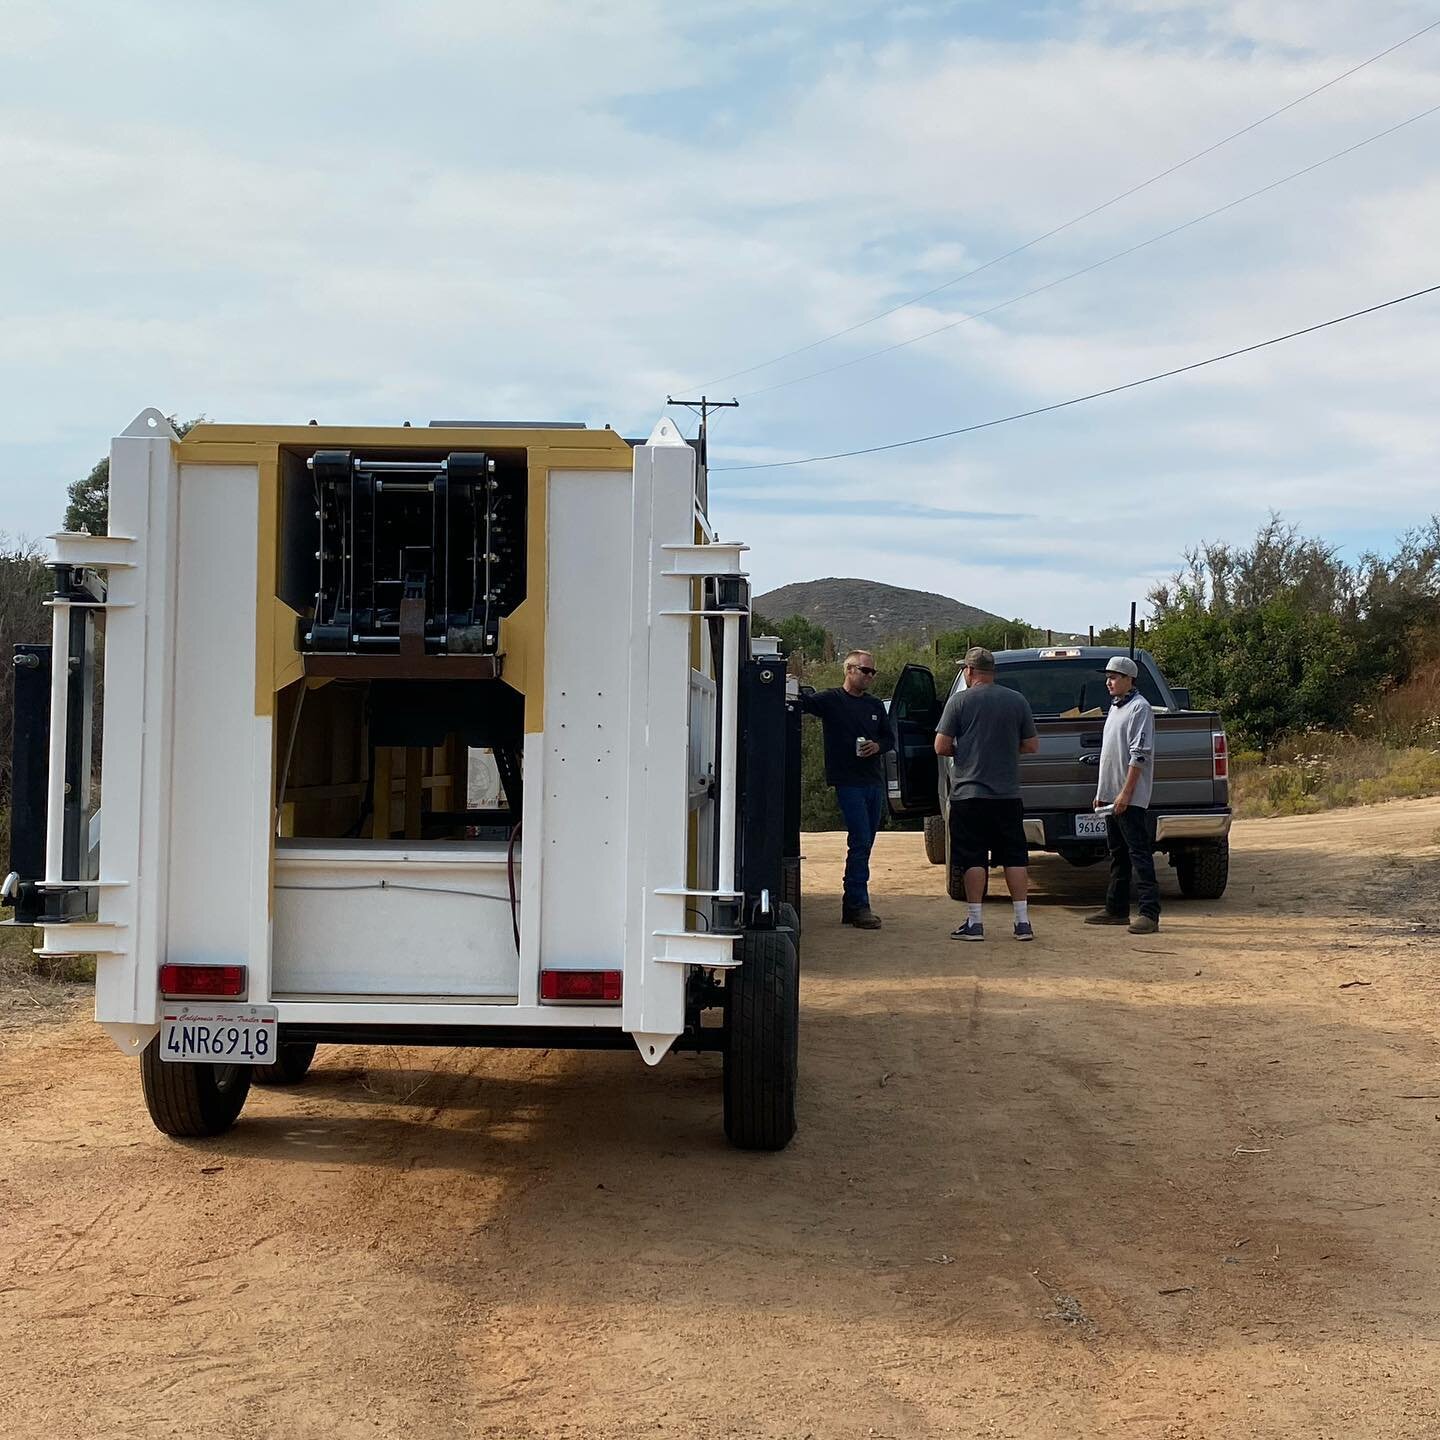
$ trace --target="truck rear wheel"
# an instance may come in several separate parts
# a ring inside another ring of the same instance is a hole
[[[787,931],[747,931],[735,947],[741,964],[727,973],[724,993],[726,1039],[723,1080],[724,1126],[727,1139],[740,1149],[782,1150],[795,1134],[798,1067],[799,974],[798,954]]]
[[[290,1043],[282,1041],[279,1046],[277,1060],[271,1065],[253,1067],[252,1083],[264,1086],[285,1086],[297,1084],[305,1077],[315,1056],[317,1046],[313,1043]]]
[[[153,1123],[162,1133],[183,1139],[217,1135],[229,1129],[239,1116],[251,1087],[251,1067],[243,1065],[218,1065],[184,1062],[168,1063],[160,1057],[158,1036],[147,1046],[141,1057],[141,1080],[146,1106]]]
[[[946,859],[946,821],[944,815],[925,816],[923,823],[924,844],[926,856],[930,863],[938,865],[944,864]]]
[[[964,886],[964,870],[952,860],[950,852],[949,828],[947,823],[944,828],[944,861],[947,872],[947,893],[952,900],[965,904],[966,898]],[[981,897],[982,901],[987,897],[990,878],[988,868],[985,875],[985,882]]]
[[[1188,898],[1203,899],[1218,899],[1224,894],[1228,881],[1229,859],[1228,839],[1217,844],[1197,845],[1186,847],[1175,854],[1174,863],[1181,892]]]

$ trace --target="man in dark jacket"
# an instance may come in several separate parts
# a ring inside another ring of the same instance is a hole
[[[882,756],[895,748],[889,718],[883,703],[868,694],[876,672],[871,654],[854,650],[845,657],[843,686],[801,696],[802,708],[822,721],[826,780],[833,788],[848,830],[848,847],[843,886],[842,923],[869,930],[880,928],[882,922],[871,909],[868,888],[870,854],[885,811],[886,795]]]

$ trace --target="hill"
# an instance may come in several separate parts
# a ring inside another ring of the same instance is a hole
[[[830,632],[839,648],[873,644],[902,635],[927,637],[1005,618],[941,595],[856,578],[827,578],[784,586],[753,598],[754,609],[776,623],[798,613]]]

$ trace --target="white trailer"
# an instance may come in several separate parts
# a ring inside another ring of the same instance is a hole
[[[550,425],[371,428],[199,425],[181,440],[157,411],[146,411],[112,444],[109,534],[53,536],[53,642],[17,655],[16,802],[7,903],[43,933],[42,954],[95,954],[97,1022],[138,1063],[151,1118],[168,1135],[218,1134],[236,1121],[252,1083],[299,1083],[320,1044],[633,1046],[648,1066],[683,1048],[723,1051],[725,1131],[740,1146],[779,1149],[794,1134],[798,1003],[798,718],[786,707],[783,659],[751,640],[743,545],[718,541],[707,520],[704,464],[667,419],[642,443],[602,430]],[[102,840],[90,800],[89,709],[96,621],[103,632]],[[500,804],[472,810],[469,775],[478,754],[500,775]]]

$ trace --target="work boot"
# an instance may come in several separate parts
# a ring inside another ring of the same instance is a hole
[[[857,929],[874,930],[881,928],[883,922],[869,907],[865,906],[852,911],[844,912],[842,916],[842,923],[851,925]]]
[[[1128,915],[1117,915],[1105,910],[1084,917],[1083,923],[1089,925],[1109,925],[1122,926],[1130,924]]]
[[[1128,926],[1129,933],[1140,935],[1157,933],[1159,926],[1159,918],[1140,914]]]

